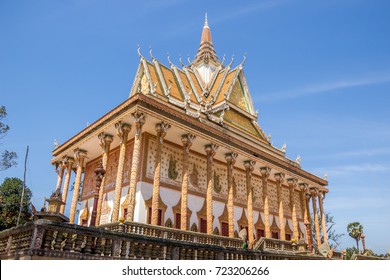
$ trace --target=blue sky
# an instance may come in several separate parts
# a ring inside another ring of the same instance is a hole
[[[137,43],[146,56],[151,45],[155,57],[167,65],[167,51],[175,64],[180,65],[178,55],[194,57],[199,45],[205,11],[208,15],[215,48],[220,58],[225,54],[228,62],[234,53],[236,65],[247,54],[244,70],[255,107],[259,112],[259,124],[267,134],[272,134],[272,143],[279,148],[287,142],[287,156],[292,159],[301,156],[303,168],[322,177],[326,172],[330,191],[325,201],[325,210],[333,215],[337,223],[335,229],[340,233],[345,233],[340,250],[355,243],[346,232],[348,222],[359,221],[364,225],[367,247],[379,253],[390,251],[390,239],[386,236],[390,229],[390,185],[387,177],[390,172],[390,31],[390,1],[337,0],[317,1],[300,0],[282,1],[145,1],[8,1],[0,0],[0,104],[7,107],[11,131],[1,141],[1,148],[16,151],[20,157],[18,166],[0,173],[0,183],[6,177],[23,177],[23,159],[26,147],[30,146],[27,177],[27,184],[33,191],[33,202],[38,208],[42,205],[43,197],[49,195],[56,185],[56,175],[50,162],[54,139],[62,143],[126,99],[129,93],[138,64]]]

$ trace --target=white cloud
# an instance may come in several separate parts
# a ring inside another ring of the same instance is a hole
[[[354,87],[371,85],[385,83],[390,81],[390,74],[386,74],[382,75],[377,75],[374,77],[346,80],[332,81],[325,83],[316,84],[304,86],[300,88],[286,91],[281,91],[258,96],[258,99],[264,102],[269,102],[297,98],[305,96],[320,94],[326,92],[330,92],[336,90]]]
[[[331,154],[326,154],[322,155],[323,158],[344,159],[348,158],[367,157],[381,156],[388,155],[390,154],[390,148],[381,148],[379,149],[369,149],[361,150],[349,151]]]
[[[325,172],[331,176],[333,177],[338,176],[347,175],[347,174],[363,172],[368,173],[389,172],[390,170],[390,164],[351,164],[349,165],[344,165],[336,166],[325,168],[319,168],[314,170],[315,175],[316,174],[322,174]]]

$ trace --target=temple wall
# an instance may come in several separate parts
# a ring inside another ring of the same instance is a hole
[[[174,224],[175,218],[173,207],[178,205],[181,195],[182,173],[182,147],[172,143],[164,141],[162,151],[160,196],[163,203],[167,206],[164,217],[163,225],[170,219]],[[155,157],[157,144],[154,135],[144,134],[143,139],[143,149],[140,172],[140,180],[137,184],[136,191],[136,203],[134,213],[134,221],[143,223],[147,222],[147,209],[144,203],[152,198],[152,194],[155,164]],[[195,224],[199,231],[199,219],[197,214],[204,205],[207,187],[206,155],[190,151],[189,160],[189,188],[188,209],[193,212],[189,218],[189,227]],[[227,204],[228,188],[226,163],[214,159],[213,194],[213,229],[217,228],[221,233],[220,220]],[[101,224],[110,222],[112,217],[115,184],[119,154],[119,148],[117,147],[110,151],[106,172],[101,219]],[[78,215],[79,225],[86,216],[89,224],[93,203],[93,195],[95,188],[95,170],[100,162],[101,156],[86,163],[81,199],[80,211]],[[237,162],[233,171],[234,205],[234,230],[239,232],[240,228],[238,222],[244,212],[245,220],[247,217],[246,172]],[[124,214],[123,210],[127,204],[126,197],[128,190],[133,149],[133,140],[129,140],[127,144],[123,181],[120,204],[120,218]],[[252,181],[254,206],[253,217],[254,225],[258,222],[260,216],[264,223],[262,181],[260,176],[252,175]],[[280,224],[278,216],[278,205],[276,184],[272,181],[268,181],[268,187],[270,211],[270,224],[275,220],[276,225],[280,228]],[[291,208],[289,198],[289,189],[283,185],[282,192],[282,197],[284,204],[284,213],[288,220],[288,224],[292,229]],[[302,219],[301,206],[299,193],[295,192],[294,196],[298,219]],[[86,209],[88,200],[88,212]]]

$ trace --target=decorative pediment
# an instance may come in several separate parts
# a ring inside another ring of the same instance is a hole
[[[244,209],[242,209],[242,214],[240,218],[237,222],[238,224],[241,228],[248,227],[248,220]]]
[[[225,203],[224,209],[222,213],[219,217],[218,219],[220,224],[223,223],[228,223],[228,211],[227,206]]]
[[[111,207],[110,207],[108,202],[108,198],[107,194],[105,194],[102,206],[101,214],[100,219],[100,224],[105,224],[109,222],[110,221]]]
[[[203,205],[201,209],[197,212],[197,216],[199,220],[200,219],[203,218],[201,219],[207,220],[207,208],[206,199],[204,199]],[[213,221],[214,219],[214,214],[213,216]]]
[[[175,206],[172,207],[173,213],[179,213],[180,215],[181,211],[181,196],[178,202]],[[189,219],[190,218],[192,214],[192,212],[187,206],[187,211]]]
[[[292,235],[293,233],[292,229],[291,229],[287,220],[286,219],[285,232],[287,234],[288,234]]]
[[[280,229],[279,228],[277,225],[275,216],[274,215],[272,223],[270,227],[271,232],[279,232]]]
[[[259,216],[257,221],[255,225],[254,223],[254,227],[257,229],[260,229],[265,230],[265,226],[261,216],[259,212]]]
[[[88,201],[87,199],[86,204],[80,216],[80,219],[79,224],[84,225],[85,225],[86,222],[87,224],[90,216]]]
[[[160,194],[159,193],[158,205],[158,209],[159,209],[163,210],[164,214],[167,208],[167,206],[162,200]],[[145,207],[147,208],[151,208],[152,206],[152,196],[150,199],[146,200],[145,201]]]

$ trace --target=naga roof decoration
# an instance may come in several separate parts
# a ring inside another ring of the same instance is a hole
[[[218,58],[214,49],[210,29],[206,15],[205,23],[203,28],[200,45],[197,54],[191,63],[190,59],[188,65],[184,65],[180,57],[181,68],[173,64],[168,56],[169,68],[154,58],[150,49],[151,61],[147,60],[141,53],[138,47],[140,62],[130,96],[139,93],[156,96],[155,97],[185,110],[186,114],[198,119],[206,118],[228,129],[232,128],[236,131],[270,144],[269,140],[259,126],[257,120],[257,112],[255,112],[243,70],[245,59],[236,67],[232,68],[233,60],[226,66],[224,66],[224,57],[222,63]]]

